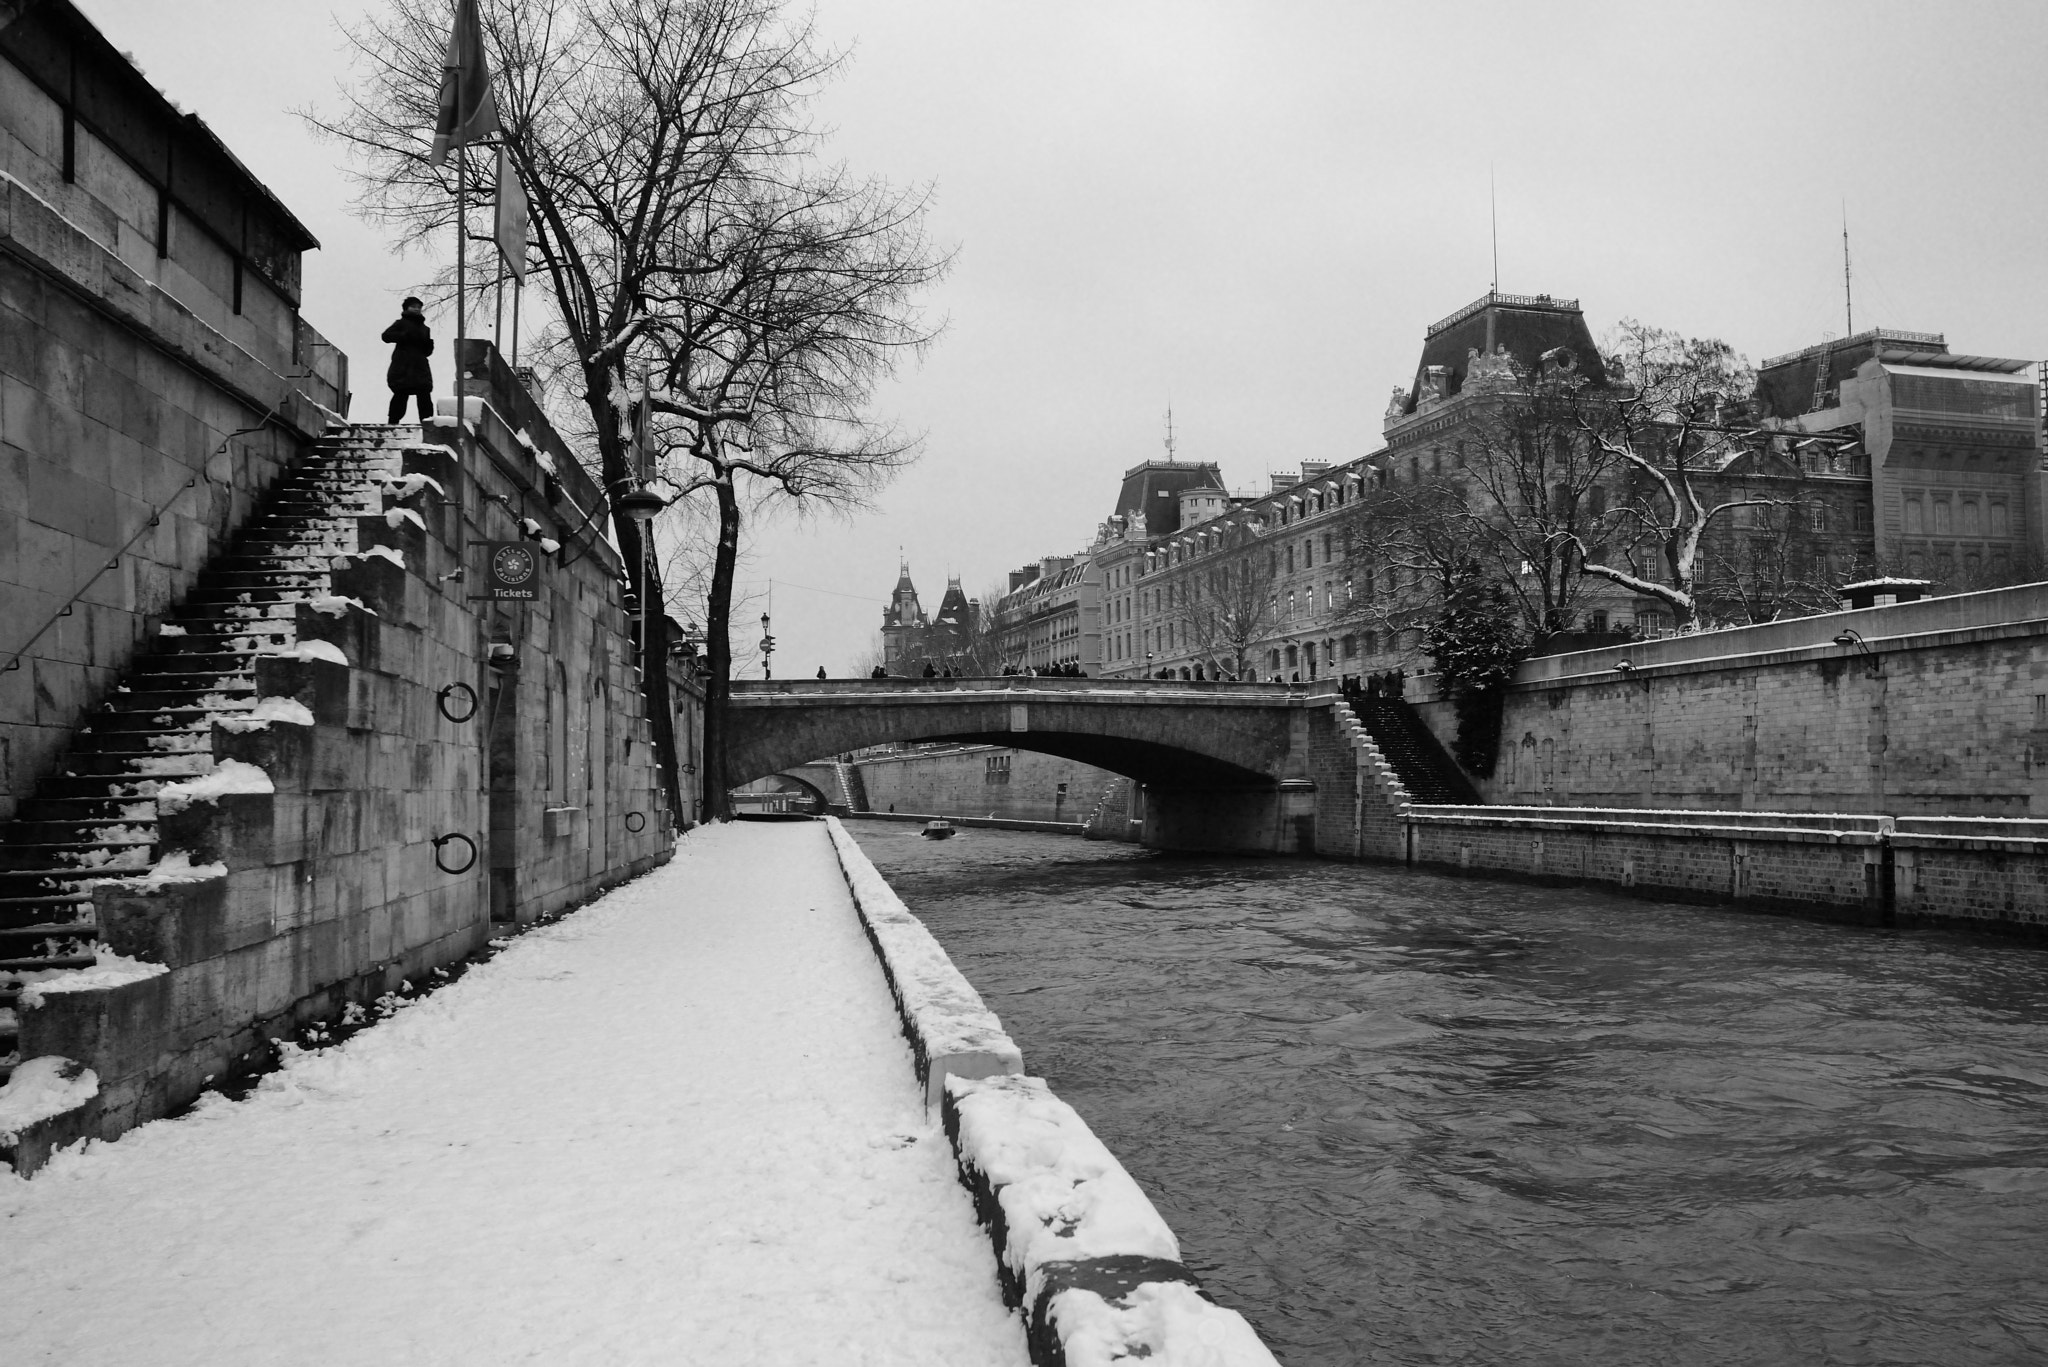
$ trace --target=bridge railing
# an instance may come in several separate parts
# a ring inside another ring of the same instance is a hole
[[[1181,680],[995,676],[975,678],[789,679],[734,681],[730,687],[734,699],[786,697],[859,697],[962,693],[1032,696],[1109,696],[1163,698],[1242,699],[1269,702],[1279,699],[1305,698],[1316,685]],[[1333,683],[1320,691],[1334,689]]]

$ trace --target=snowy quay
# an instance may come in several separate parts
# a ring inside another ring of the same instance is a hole
[[[999,1022],[836,822],[733,823],[690,832],[669,863],[569,915],[513,938],[460,978],[331,1047],[285,1047],[284,1064],[241,1101],[210,1093],[186,1114],[55,1152],[33,1180],[0,1175],[2,1340],[11,1363],[272,1363],[349,1355],[391,1363],[1018,1364],[1273,1364],[1243,1318],[1203,1298],[1154,1207],[1076,1113],[1031,1076]]]

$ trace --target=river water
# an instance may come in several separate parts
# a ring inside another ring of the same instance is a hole
[[[2048,1361],[2048,950],[1953,934],[1880,932],[1727,910],[1320,862],[1177,857],[1058,836],[975,830],[927,843],[908,825],[850,822],[847,827],[1003,1019],[1035,1072],[1081,1113],[1155,1200],[1211,1294],[1248,1315],[1287,1367],[1351,1364],[1994,1364]]]

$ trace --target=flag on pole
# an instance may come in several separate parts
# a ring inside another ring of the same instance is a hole
[[[513,277],[522,283],[527,269],[526,254],[529,224],[527,199],[508,146],[501,144],[498,150],[496,208],[494,238],[506,268]]]
[[[438,96],[434,143],[429,158],[429,165],[441,166],[455,147],[475,142],[501,130],[491,85],[476,0],[459,0]]]

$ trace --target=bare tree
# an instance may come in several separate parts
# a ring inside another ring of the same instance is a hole
[[[1568,357],[1546,360],[1536,373],[1521,374],[1503,357],[1476,383],[1468,376],[1466,392],[1480,395],[1478,410],[1453,455],[1456,467],[1445,472],[1461,496],[1463,514],[1453,514],[1456,546],[1470,551],[1471,562],[1505,587],[1532,635],[1539,638],[1572,628],[1586,570],[1580,537],[1594,525],[1590,494],[1609,474],[1613,456],[1587,435],[1611,401],[1604,379],[1582,373]]]
[[[1233,678],[1246,678],[1257,645],[1269,638],[1277,628],[1279,616],[1274,589],[1277,579],[1270,550],[1242,525],[1231,532],[1231,548],[1204,569],[1185,577],[1174,609],[1180,629],[1195,656],[1209,660],[1212,667],[1227,665]]]
[[[1347,569],[1347,596],[1338,618],[1342,624],[1394,635],[1422,627],[1436,607],[1447,600],[1476,572],[1492,543],[1475,520],[1455,473],[1449,476],[1425,475],[1402,483],[1397,472],[1381,468],[1350,507],[1341,523]]]
[[[1749,417],[1756,372],[1722,341],[1694,339],[1625,319],[1607,345],[1617,387],[1613,402],[1584,416],[1587,437],[1630,476],[1624,495],[1602,518],[1591,541],[1577,540],[1584,572],[1668,605],[1681,631],[1701,622],[1703,556],[1710,529],[1741,508],[1790,508],[1800,501],[1749,492],[1739,481],[1718,478],[1735,460],[1766,453],[1771,437]],[[1721,557],[1722,582],[1750,612],[1760,610],[1763,599],[1782,602],[1776,590],[1757,596],[1763,578],[1738,570],[1726,555]],[[1764,576],[1783,588],[1783,576]],[[1650,572],[1652,557],[1662,573]]]
[[[862,421],[859,411],[892,352],[927,341],[908,296],[944,268],[919,231],[925,199],[817,166],[818,136],[805,119],[807,100],[839,60],[815,45],[808,20],[788,20],[775,0],[481,0],[505,140],[533,212],[531,250],[552,300],[540,347],[572,382],[597,449],[599,478],[612,498],[640,480],[632,411],[652,385],[658,442],[690,466],[682,488],[708,491],[718,507],[718,530],[704,604],[708,656],[704,788],[707,809],[726,815],[724,729],[732,664],[728,632],[745,474],[787,497],[845,507],[910,455],[910,443]],[[389,0],[389,14],[350,31],[364,74],[339,119],[314,121],[360,154],[363,206],[414,244],[434,241],[453,221],[449,178],[425,160],[447,12],[442,0]],[[664,669],[642,671],[665,762],[674,751]],[[628,566],[645,565],[641,526],[614,507],[613,531]],[[666,613],[650,612],[649,650],[666,654]],[[650,567],[648,600],[665,604],[658,566]]]
[[[852,668],[855,677],[869,677],[877,670],[885,670],[887,662],[886,643],[878,630],[871,639],[868,645],[853,661]]]
[[[1701,545],[1697,584],[1700,602],[1718,618],[1752,624],[1834,610],[1839,604],[1839,586],[1874,572],[1867,556],[1844,557],[1816,527],[1816,510],[1824,505],[1783,498],[1746,516],[1749,526],[1730,525],[1707,537]],[[1729,521],[1737,524],[1745,518],[1738,514]]]
[[[724,207],[717,222],[704,225],[702,258],[721,263],[720,269],[679,272],[649,288],[650,313],[640,334],[657,361],[648,398],[663,450],[684,494],[708,490],[719,512],[706,622],[713,642],[707,685],[706,800],[717,811],[722,800],[726,662],[717,653],[729,615],[746,492],[816,509],[851,510],[915,454],[915,442],[864,414],[875,385],[902,355],[925,347],[933,335],[919,317],[915,299],[947,266],[922,233],[925,198],[836,174],[798,182]]]

